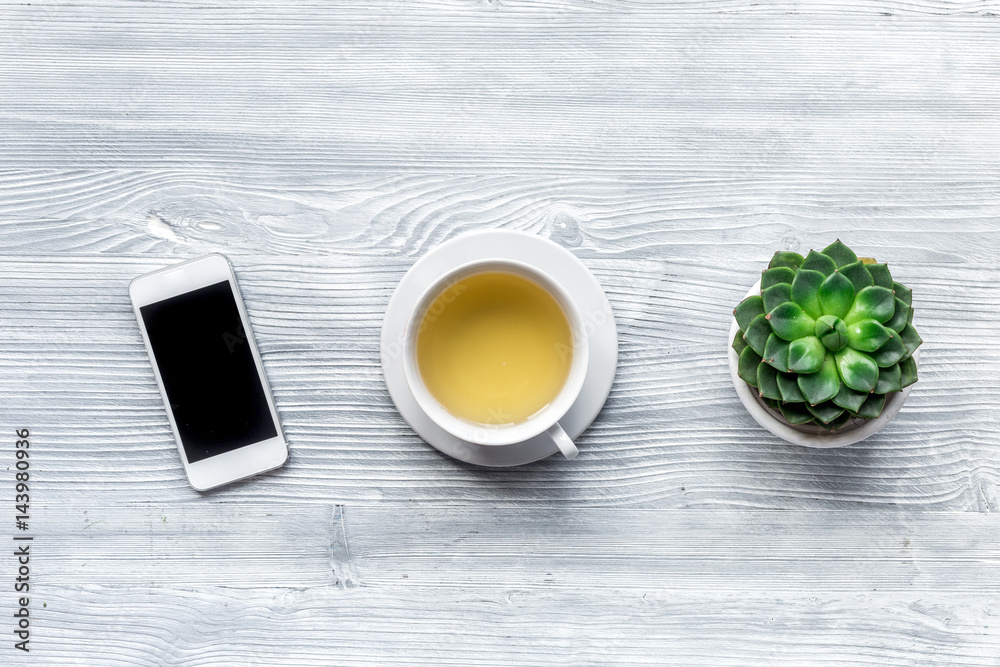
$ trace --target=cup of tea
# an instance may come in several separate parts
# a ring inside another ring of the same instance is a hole
[[[508,446],[547,433],[567,459],[574,458],[579,451],[559,423],[582,391],[589,359],[589,347],[582,314],[564,289],[542,270],[513,260],[491,259],[461,265],[427,288],[416,303],[404,333],[403,369],[406,381],[420,408],[442,429],[463,440],[485,446]]]

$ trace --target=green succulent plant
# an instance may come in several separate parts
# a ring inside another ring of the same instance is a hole
[[[912,325],[913,310],[911,290],[892,279],[887,265],[859,257],[839,240],[820,252],[810,251],[805,257],[793,252],[776,252],[762,275],[760,293],[745,298],[733,312],[740,328],[731,345],[739,355],[739,376],[754,388],[769,406],[779,411],[790,424],[815,423],[833,431],[853,417],[868,419],[881,415],[888,393],[899,391],[917,381],[917,367],[912,355],[922,341]]]

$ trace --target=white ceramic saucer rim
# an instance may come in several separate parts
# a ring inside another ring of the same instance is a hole
[[[436,425],[420,410],[405,381],[399,345],[410,311],[411,301],[422,293],[420,286],[451,270],[455,265],[479,259],[502,258],[537,264],[572,296],[586,319],[590,317],[596,323],[589,335],[591,361],[581,395],[560,422],[571,438],[578,438],[596,417],[610,392],[617,366],[617,331],[610,305],[600,285],[584,264],[572,253],[548,239],[527,233],[509,230],[486,230],[468,233],[441,244],[415,263],[400,281],[389,302],[383,323],[381,339],[382,369],[391,398],[404,419],[423,440],[443,453],[468,463],[493,467],[509,467],[534,462],[558,452],[557,446],[545,434],[511,445],[497,446],[479,445],[456,438]]]

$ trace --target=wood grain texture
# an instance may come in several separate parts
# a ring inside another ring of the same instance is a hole
[[[487,176],[494,170],[681,174],[709,179],[758,175],[772,179],[795,175],[903,180],[984,176],[997,165],[993,103],[997,98],[998,26],[991,3],[912,3],[914,16],[882,16],[876,5],[813,13],[775,4],[759,16],[750,2],[731,14],[721,5],[690,3],[688,11],[632,5],[624,12],[564,10],[461,1],[445,7],[415,3],[214,7],[147,6],[141,3],[102,7],[54,5],[4,6],[5,39],[0,67],[5,85],[0,111],[5,124],[0,169],[198,168],[240,174],[268,167],[310,173],[341,169],[471,170],[466,176]]]
[[[208,504],[161,507],[139,504],[44,510],[38,517],[49,539],[35,544],[42,576],[35,596],[47,604],[36,616],[41,661],[62,659],[73,650],[90,664],[135,664],[134,656],[150,656],[162,664],[232,664],[234,655],[251,664],[537,664],[703,664],[706,655],[719,665],[774,664],[884,665],[889,664],[994,665],[1000,639],[996,622],[1000,560],[1000,524],[995,513],[910,514],[899,510],[858,512],[579,509],[574,511],[488,508],[363,508],[318,506],[305,512],[299,505]],[[116,625],[123,607],[130,609],[126,634]],[[319,580],[316,564],[326,554],[327,581]],[[261,556],[276,560],[267,571],[258,571]],[[160,579],[148,565],[155,562],[171,579]],[[82,636],[100,650],[79,649]]]
[[[345,545],[340,506],[320,505],[297,507],[285,505],[255,505],[118,503],[114,505],[38,505],[31,514],[40,536],[32,541],[33,561],[41,595],[52,585],[127,587],[222,587],[231,589],[280,587],[297,588],[336,585],[333,563],[336,544]]]
[[[105,0],[72,4],[0,2],[0,429],[31,428],[34,561],[33,650],[28,658],[0,643],[0,665],[378,664],[1000,665],[998,612],[1000,327],[1000,2],[993,0],[776,1],[468,0],[301,3]],[[378,332],[387,301],[406,268],[436,245],[472,229],[515,228],[550,238],[578,255],[605,286],[619,326],[621,364],[606,408],[580,440],[581,457],[505,470],[480,470],[441,456],[412,433],[392,407],[379,370]],[[724,355],[730,312],[776,248],[806,251],[839,237],[864,254],[888,260],[896,278],[912,287],[923,345],[920,381],[897,419],[877,436],[843,450],[813,451],[788,446],[755,425],[732,391]],[[186,483],[127,297],[127,282],[144,271],[209,252],[224,252],[235,265],[292,450],[280,471],[202,497]],[[11,596],[4,595],[0,613],[12,619]]]
[[[144,171],[17,172],[0,179],[0,242],[9,254],[145,254],[185,257],[221,249],[232,255],[333,255],[417,258],[442,241],[476,228],[510,228],[548,236],[582,256],[683,260],[726,265],[735,258],[765,264],[772,246],[805,251],[840,235],[852,246],[895,263],[944,263],[994,267],[1000,202],[994,169],[981,173],[921,178],[894,176],[792,174],[782,177],[610,174],[472,174],[455,171],[436,174],[408,174],[399,170],[330,173],[319,175],[277,171],[241,176],[196,169]]]
[[[995,616],[995,600],[941,592],[932,599],[903,594],[868,591],[843,594],[752,594],[715,591],[630,593],[597,596],[582,590],[561,592],[497,589],[468,593],[419,589],[259,589],[255,590],[155,588],[127,589],[92,586],[85,588],[54,587],[45,598],[53,610],[39,626],[38,664],[173,665],[436,665],[614,664],[703,666],[706,660],[725,666],[768,664],[790,667],[820,663],[840,667],[904,665],[995,667],[998,643],[990,622]]]

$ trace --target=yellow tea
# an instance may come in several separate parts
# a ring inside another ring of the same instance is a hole
[[[566,382],[572,362],[572,337],[569,322],[561,307],[545,289],[524,277],[504,272],[488,272],[470,276],[448,286],[434,299],[420,323],[416,341],[416,358],[422,380],[433,397],[452,414],[470,421],[486,424],[516,424],[524,421],[551,403]]]

